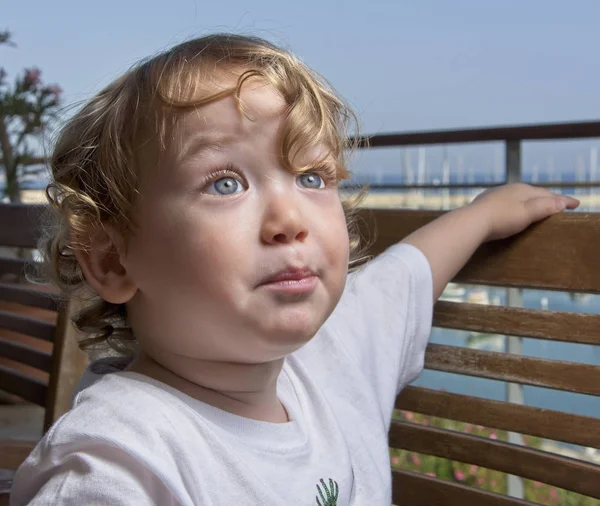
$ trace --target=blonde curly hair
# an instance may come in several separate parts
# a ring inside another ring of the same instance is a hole
[[[337,180],[347,179],[346,156],[352,142],[348,140],[348,128],[358,126],[355,115],[323,78],[310,69],[290,53],[260,38],[228,34],[215,34],[182,43],[135,66],[92,98],[62,129],[50,160],[51,180],[46,192],[50,204],[48,222],[39,247],[47,275],[68,298],[75,296],[85,301],[72,322],[85,335],[80,344],[83,349],[110,349],[124,355],[136,354],[137,345],[129,324],[125,305],[108,303],[95,294],[87,283],[73,252],[86,246],[93,231],[108,224],[126,237],[136,230],[131,213],[136,200],[140,167],[136,162],[136,151],[149,139],[162,150],[167,148],[181,113],[229,95],[237,97],[240,111],[244,115],[243,105],[239,99],[241,88],[248,79],[262,78],[281,94],[288,106],[282,130],[281,153],[286,169],[296,171],[307,170],[293,165],[296,153],[308,146],[325,142],[337,162]],[[357,259],[359,240],[353,212],[357,200],[344,200],[350,234],[351,267]],[[211,86],[224,71],[235,78],[236,85],[223,91]]]

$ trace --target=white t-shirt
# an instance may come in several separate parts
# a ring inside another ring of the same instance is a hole
[[[278,394],[292,421],[280,425],[243,418],[202,403],[168,386],[137,373],[125,372],[107,374],[77,395],[72,411],[59,419],[16,473],[10,505],[153,505],[168,506],[295,505],[308,506],[387,505],[391,504],[391,472],[387,439],[395,398],[400,389],[417,377],[423,367],[424,353],[431,326],[432,304],[432,280],[429,264],[421,251],[409,245],[396,245],[355,273],[350,275],[340,303],[312,341],[286,359],[278,383]]]

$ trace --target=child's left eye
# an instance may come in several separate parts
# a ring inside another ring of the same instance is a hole
[[[303,187],[311,189],[320,189],[325,187],[324,179],[315,173],[304,173],[299,175],[297,180],[299,184]]]

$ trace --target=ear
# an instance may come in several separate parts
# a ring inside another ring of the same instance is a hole
[[[122,304],[128,302],[136,293],[137,287],[127,272],[122,261],[122,256],[125,252],[124,242],[118,233],[109,227],[104,227],[91,233],[86,243],[74,248],[77,260],[81,267],[86,280],[102,299],[114,304]]]

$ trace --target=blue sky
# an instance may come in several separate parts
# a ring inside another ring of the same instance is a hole
[[[268,0],[241,1],[159,0],[104,0],[100,3],[70,0],[6,0],[3,5],[0,26],[12,30],[18,49],[0,48],[0,62],[12,75],[24,66],[39,65],[47,82],[57,82],[65,91],[65,103],[72,104],[87,98],[139,59],[186,38],[213,31],[234,31],[259,35],[287,46],[327,78],[361,115],[364,133],[595,119],[600,116],[600,0],[402,0],[390,1]]]
[[[4,2],[0,25],[13,30],[18,49],[0,49],[0,64],[13,73],[24,66],[39,65],[46,80],[61,84],[68,104],[88,97],[138,59],[188,37],[216,30],[232,30],[261,35],[292,48],[302,59],[326,76],[360,114],[365,132],[443,128],[513,123],[563,121],[598,118],[600,102],[600,2],[593,0],[451,0],[348,1],[342,2],[307,0],[297,2],[266,0],[245,1],[155,0],[106,0],[99,2],[33,0]]]

